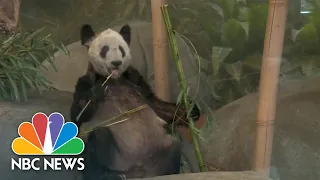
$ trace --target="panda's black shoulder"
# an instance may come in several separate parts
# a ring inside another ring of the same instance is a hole
[[[151,88],[147,81],[145,79],[137,69],[132,66],[129,66],[126,71],[122,74],[122,77],[128,81],[135,86],[140,93],[146,98],[149,100],[153,100],[154,96],[155,97],[154,93]]]
[[[129,66],[125,72],[123,73],[123,77],[128,80],[135,84],[139,84],[140,81],[144,80],[143,77],[137,69],[132,66]]]

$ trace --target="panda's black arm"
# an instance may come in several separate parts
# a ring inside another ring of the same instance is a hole
[[[187,119],[187,113],[183,105],[178,106],[174,103],[168,102],[166,102],[158,98],[153,92],[149,84],[145,81],[143,77],[139,72],[139,71],[134,68],[130,66],[124,74],[125,78],[137,86],[140,92],[149,102],[149,104],[159,117],[166,121],[169,124],[176,123],[182,125],[186,125]],[[200,111],[196,105],[195,105],[192,110],[190,115],[194,121],[198,120],[200,115]]]
[[[104,90],[100,83],[95,83],[90,79],[90,75],[86,74],[78,79],[77,83],[75,87],[75,91],[73,97],[73,101],[70,109],[70,113],[71,121],[75,123],[78,127],[80,127],[82,123],[89,121],[95,113],[97,109],[99,103],[103,101],[104,95]],[[77,121],[77,117],[84,107],[85,107],[89,100],[91,100],[91,101]]]

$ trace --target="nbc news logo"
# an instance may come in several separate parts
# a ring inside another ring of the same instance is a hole
[[[57,155],[61,156],[72,155],[80,155],[84,149],[84,142],[80,138],[76,137],[78,133],[78,128],[73,122],[65,122],[63,115],[57,112],[53,113],[48,117],[43,113],[39,112],[34,115],[32,119],[32,123],[26,122],[21,123],[18,129],[18,133],[20,137],[16,138],[12,143],[12,149],[15,154],[24,156],[29,155],[36,156]],[[20,170],[46,170],[50,169],[55,170],[62,170],[63,166],[67,170],[72,170],[75,168],[80,171],[84,169],[85,167],[83,158],[62,158],[50,158],[46,159],[34,158],[33,159],[27,158],[19,158],[16,160],[11,157],[11,170],[19,169]]]

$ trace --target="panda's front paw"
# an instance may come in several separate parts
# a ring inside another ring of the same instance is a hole
[[[127,175],[121,174],[115,174],[105,173],[99,177],[98,180],[123,180],[127,179],[126,176]]]
[[[192,102],[190,104],[193,106],[189,108],[191,108],[191,111],[189,115],[193,120],[195,123],[198,119],[199,121],[200,115],[200,110],[195,102],[193,105]]]
[[[178,125],[182,125],[184,126],[189,124],[187,122],[189,117],[195,122],[199,120],[200,116],[200,110],[196,104],[197,103],[191,103],[193,102],[189,99],[188,98],[188,102],[191,106],[189,110],[186,110],[184,104],[180,104],[178,105],[179,107],[177,113],[178,117],[182,118],[178,121]]]
[[[102,84],[97,84],[94,86],[93,87],[91,91],[91,101],[96,102],[103,102],[105,98],[105,93],[106,87],[102,86]]]
[[[190,98],[187,98],[189,104],[191,105],[190,108],[187,113],[188,113],[187,116],[187,118],[191,117],[194,122],[198,120],[200,117],[200,110],[197,105],[197,104],[193,102]]]

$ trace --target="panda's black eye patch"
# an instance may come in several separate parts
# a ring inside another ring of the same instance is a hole
[[[119,46],[119,49],[122,55],[123,58],[125,56],[125,52],[122,46]]]
[[[109,46],[106,45],[102,47],[100,52],[100,56],[103,58],[105,58],[107,53],[109,49]]]

